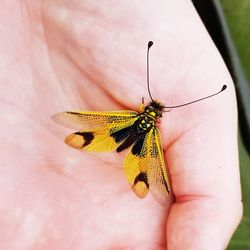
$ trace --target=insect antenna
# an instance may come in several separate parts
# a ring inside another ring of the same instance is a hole
[[[214,96],[217,95],[225,90],[226,90],[227,86],[228,85],[223,85],[222,89],[216,93],[212,94],[202,98],[189,102],[184,104],[172,106],[167,107],[167,106],[162,107],[164,108],[176,108],[186,106],[190,104],[204,100]]]
[[[147,85],[148,91],[150,98],[152,101],[153,103],[154,101],[151,94],[150,90],[149,77],[149,51],[151,47],[153,44],[153,42],[151,41],[148,42],[147,55]]]

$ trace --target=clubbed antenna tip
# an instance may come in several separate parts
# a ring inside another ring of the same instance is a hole
[[[152,43],[154,42],[150,41],[148,43],[148,49],[154,44]]]

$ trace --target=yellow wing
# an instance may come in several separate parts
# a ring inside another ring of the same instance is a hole
[[[136,195],[140,198],[144,198],[147,194],[149,189],[152,194],[161,204],[165,204],[170,190],[165,164],[162,147],[160,134],[158,128],[153,128],[142,138],[140,142],[138,141],[133,145],[125,160],[125,174],[132,188]]]
[[[106,152],[113,151],[121,144],[122,140],[126,138],[130,133],[135,120],[137,119],[137,112],[131,111],[98,112],[69,112],[65,112],[59,113],[53,116],[52,119],[61,124],[67,127],[79,130],[78,132],[71,134],[65,138],[65,143],[72,147],[88,151],[102,152]],[[111,135],[118,131],[120,131],[118,135],[120,138],[115,138]]]
[[[112,126],[116,124],[123,123],[127,121],[131,120],[131,118],[135,118],[138,113],[134,111],[126,110],[122,111],[107,111],[102,112],[96,111],[83,111],[85,112],[79,111],[73,112],[69,111],[58,113],[53,116],[52,117],[53,120],[58,123],[68,128],[74,129],[78,131],[82,130],[87,131],[92,131],[98,129],[103,128],[107,126]]]

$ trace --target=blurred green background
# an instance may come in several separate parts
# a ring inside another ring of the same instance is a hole
[[[249,83],[250,83],[250,0],[220,0],[222,7],[229,29],[232,38],[237,50],[242,66],[244,72]],[[239,133],[239,147],[240,165],[241,177],[243,200],[244,211],[244,215],[242,221],[240,225],[233,236],[233,237],[227,250],[250,250],[250,157],[247,152],[243,145],[241,138]]]

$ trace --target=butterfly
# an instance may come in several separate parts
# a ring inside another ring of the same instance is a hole
[[[225,90],[227,86],[223,85],[222,89],[216,93],[185,104],[167,107],[156,101],[152,97],[149,86],[149,51],[154,42],[149,40],[147,50],[147,83],[148,91],[151,101],[148,105],[144,106],[144,98],[138,112],[129,110],[100,112],[96,111],[67,111],[54,115],[53,119],[66,127],[71,128],[78,131],[69,135],[65,139],[65,143],[74,148],[86,151],[95,152],[109,152],[113,151],[120,152],[126,149],[130,149],[125,159],[125,175],[133,191],[139,198],[143,198],[150,192],[157,201],[162,204],[166,203],[170,190],[170,186],[165,164],[161,135],[159,129],[156,124],[158,120],[162,117],[163,113],[169,111],[168,109],[180,107],[214,96]]]

